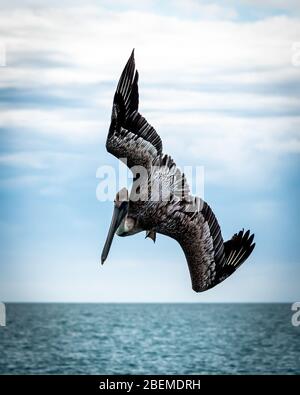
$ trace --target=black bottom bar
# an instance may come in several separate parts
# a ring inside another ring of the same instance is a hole
[[[40,393],[44,390],[51,391],[56,391],[64,389],[74,391],[84,391],[84,393],[94,393],[106,391],[118,391],[130,393],[137,391],[147,391],[151,390],[170,391],[200,391],[206,393],[210,393],[214,390],[230,391],[235,390],[256,391],[267,385],[268,390],[287,390],[290,385],[295,385],[299,380],[299,376],[271,376],[267,375],[255,376],[227,376],[175,375],[157,376],[153,375],[149,376],[126,375],[102,376],[30,376],[3,376],[0,376],[0,388],[6,387],[12,390],[19,390],[32,392],[36,390]]]

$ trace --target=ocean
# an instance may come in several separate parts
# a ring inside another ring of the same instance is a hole
[[[291,323],[292,312],[290,304],[57,304],[7,304],[7,327],[0,327],[0,374],[208,374],[300,374],[300,327],[294,327]]]

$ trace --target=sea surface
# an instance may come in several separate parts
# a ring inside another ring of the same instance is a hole
[[[0,374],[9,374],[300,374],[300,327],[293,327],[291,323],[291,304],[7,304],[7,327],[0,327]]]

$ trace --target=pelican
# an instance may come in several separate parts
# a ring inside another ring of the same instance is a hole
[[[255,246],[254,235],[247,231],[242,230],[237,233],[229,240],[224,242],[219,224],[210,206],[202,199],[191,195],[186,179],[171,157],[163,153],[162,140],[156,131],[138,111],[139,103],[138,81],[139,75],[135,68],[134,49],[122,73],[115,92],[110,125],[106,143],[106,148],[108,152],[126,163],[133,173],[134,181],[130,193],[124,188],[117,193],[114,203],[113,216],[101,257],[102,265],[107,258],[115,232],[119,236],[130,236],[142,231],[146,231],[146,236],[155,241],[157,233],[171,237],[179,243],[185,255],[191,277],[192,289],[196,292],[203,292],[217,285],[228,277],[249,257]],[[133,169],[138,168],[146,169],[137,173]]]

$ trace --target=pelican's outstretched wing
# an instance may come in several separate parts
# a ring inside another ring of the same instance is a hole
[[[138,87],[138,73],[135,69],[134,50],[132,53],[123,71],[118,84],[114,97],[111,123],[106,143],[107,151],[120,159],[126,158],[128,167],[139,165],[149,169],[153,160],[162,153],[162,142],[159,136],[155,130],[138,111],[139,98]]]
[[[249,256],[255,247],[255,243],[253,243],[254,235],[250,235],[250,231],[245,232],[241,231],[233,236],[231,240],[223,242],[220,226],[211,208],[206,202],[199,198],[195,198],[195,202],[198,207],[195,212],[190,212],[185,203],[174,203],[173,212],[172,216],[166,218],[166,222],[163,226],[162,232],[158,229],[157,231],[169,236],[177,240],[181,246],[186,256],[191,278],[193,291],[201,292],[213,287],[224,280],[234,272]]]
[[[169,189],[170,201],[147,202],[145,206],[145,217],[149,219],[146,228],[171,237],[178,241],[184,251],[187,261],[194,291],[201,292],[213,287],[228,277],[248,258],[255,246],[253,242],[254,234],[250,235],[250,231],[241,231],[230,240],[224,243],[219,224],[210,206],[200,198],[189,195],[188,186],[185,187],[183,198],[179,198],[175,192],[179,189],[173,182],[175,173],[179,172],[174,162],[166,155],[156,159],[152,176],[153,184],[156,179],[160,180],[160,190]]]

